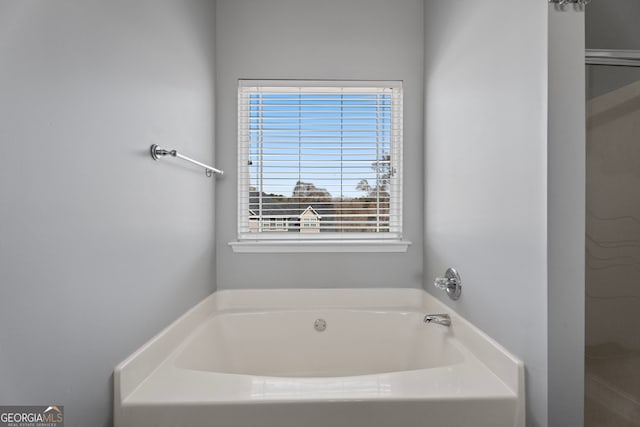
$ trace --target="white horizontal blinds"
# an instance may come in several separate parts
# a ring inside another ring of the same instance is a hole
[[[294,232],[302,238],[331,238],[343,233],[361,233],[356,237],[399,237],[401,230],[401,193],[400,171],[402,131],[402,97],[400,84],[358,85],[327,85],[327,82],[287,86],[281,82],[274,86],[272,81],[258,82],[241,83],[239,92],[240,188],[239,214],[240,235],[263,233],[287,233],[286,238],[294,238]],[[257,238],[269,238],[262,234]]]

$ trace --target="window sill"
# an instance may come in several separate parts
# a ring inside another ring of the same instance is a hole
[[[357,240],[321,241],[272,240],[271,240],[265,240],[261,241],[238,241],[228,243],[236,253],[376,253],[400,253],[407,252],[408,247],[412,242],[404,240],[375,241]]]

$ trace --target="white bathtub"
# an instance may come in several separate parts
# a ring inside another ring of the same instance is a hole
[[[524,376],[522,363],[472,325],[425,292],[412,289],[269,290],[219,291],[208,297],[119,365],[114,374],[114,418],[116,427],[133,426],[333,427],[424,426],[524,427]],[[449,313],[452,319],[452,327],[422,322],[426,313]],[[319,331],[313,326],[319,318],[326,323],[325,331]]]

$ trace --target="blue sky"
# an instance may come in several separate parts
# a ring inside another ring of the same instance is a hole
[[[376,186],[376,173],[372,166],[376,159],[390,152],[391,136],[391,94],[348,94],[332,93],[324,94],[269,93],[251,95],[250,136],[251,185],[256,187],[259,174],[260,158],[262,158],[263,192],[290,196],[297,181],[309,182],[329,191],[333,197],[354,197],[366,195],[355,189],[361,179],[367,179],[370,185]]]

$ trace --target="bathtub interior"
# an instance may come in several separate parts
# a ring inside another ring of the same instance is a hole
[[[298,427],[301,413],[308,414],[311,427],[329,425],[337,427],[402,425],[406,427],[422,426],[426,417],[436,425],[459,426],[524,427],[524,367],[521,361],[448,307],[423,290],[411,289],[218,290],[182,316],[116,367],[114,371],[114,426],[154,427],[176,425],[171,421],[180,418],[182,427],[204,425]],[[426,313],[449,313],[453,321],[450,327],[422,322]],[[313,328],[317,318],[326,320],[326,329],[320,332]],[[389,423],[402,418],[401,425]]]
[[[426,325],[423,321],[424,314],[416,311],[388,310],[310,310],[289,310],[223,313],[212,316],[191,335],[179,351],[176,363],[178,368],[235,374],[283,377],[332,377],[366,375],[423,369],[453,365],[464,361],[463,354],[458,347],[449,328],[439,325]],[[313,327],[319,318],[326,322],[326,329],[319,331]]]

